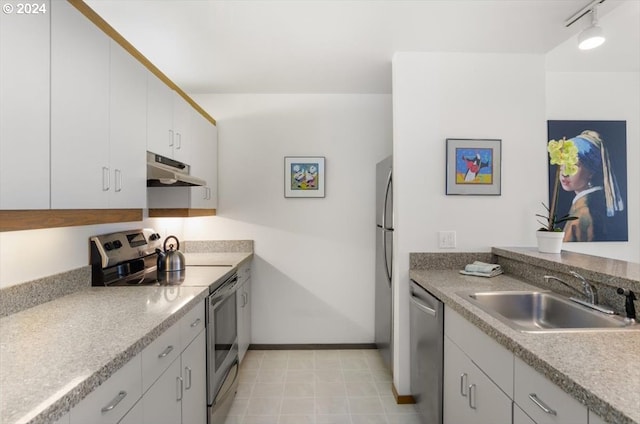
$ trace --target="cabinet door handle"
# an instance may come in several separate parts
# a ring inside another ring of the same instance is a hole
[[[110,171],[108,167],[102,167],[103,177],[102,175],[103,183],[103,191],[108,191],[110,188]]]
[[[120,192],[122,189],[122,171],[119,169],[115,169],[115,173],[114,171],[115,177],[115,192]]]
[[[208,189],[207,187],[203,187],[203,200],[207,200],[208,194]]]
[[[191,328],[196,328],[194,327],[198,326],[201,321],[201,319],[199,318],[197,319],[192,323],[190,325]]]
[[[163,352],[158,355],[158,358],[163,358],[167,356],[172,351],[174,347],[171,345],[169,345]]]
[[[472,409],[476,409],[476,384],[472,384],[468,386],[469,392],[469,407]]]
[[[211,198],[211,188],[207,187],[207,200],[210,200]]]
[[[101,412],[104,413],[108,412],[112,410],[127,396],[127,392],[125,391],[120,391],[114,398],[110,403],[101,409]]]
[[[461,396],[466,397],[467,395],[467,390],[466,392],[467,386],[467,377],[468,377],[466,373],[462,373],[460,377],[460,392]]]
[[[183,380],[180,376],[176,377],[176,393],[177,391],[176,399],[177,401],[181,401],[183,397]]]
[[[185,367],[185,375],[186,379],[185,390],[189,390],[191,388],[192,382],[191,375],[191,371],[192,371],[190,367]]]
[[[557,412],[544,403],[542,400],[537,397],[536,393],[530,393],[529,395],[529,399],[541,409],[546,413],[555,416],[557,415]]]
[[[177,144],[176,149],[181,149],[181,133],[177,132],[176,131]]]
[[[173,130],[169,129],[169,146],[173,147],[174,145],[174,134]]]

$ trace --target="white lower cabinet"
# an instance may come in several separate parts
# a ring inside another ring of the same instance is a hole
[[[465,354],[462,350],[445,336],[444,351],[445,362],[444,375],[444,424],[473,423],[511,423],[511,399],[496,386]]]
[[[588,424],[588,413],[587,408],[517,357],[515,363],[514,401],[536,424],[555,424],[559,423],[574,424]]]
[[[70,411],[70,424],[117,424],[142,395],[141,370],[141,355],[139,354],[121,368],[92,392]]]
[[[203,330],[196,338],[155,382],[143,396],[142,402],[143,408],[143,419],[142,423],[147,424],[206,424],[206,363],[205,351],[206,347],[205,334]]]
[[[143,415],[142,402],[138,401],[134,406],[121,420],[118,424],[141,424],[143,421]]]
[[[66,421],[62,418],[55,424],[182,424],[207,424],[206,387],[206,337],[203,301],[158,337],[140,353],[104,382],[77,405],[71,409]]]
[[[140,423],[149,424],[206,424],[207,420],[206,389],[206,333],[204,329],[204,301],[201,304],[185,315],[182,319],[162,335],[168,334],[168,338],[157,344],[149,360],[156,363],[152,373],[148,374],[155,376],[160,373],[152,382],[142,398],[143,419]],[[166,352],[170,346],[176,346],[175,353],[173,349],[166,357],[172,354],[170,365],[158,364],[155,357],[159,351]],[[145,367],[145,358],[143,354],[143,374]],[[176,333],[169,333],[174,329]]]
[[[184,388],[181,405],[182,419],[182,424],[204,424],[207,422],[206,377],[206,334],[203,330],[190,345],[186,348],[181,357],[182,365],[181,369]]]
[[[473,423],[555,424],[604,424],[601,418],[589,412],[587,408],[541,374],[518,358],[449,307],[445,307],[444,372],[444,424]]]
[[[239,361],[242,362],[251,342],[251,262],[241,265],[238,271],[239,288],[237,290],[237,321]]]
[[[182,394],[182,383],[180,379],[180,359],[175,359],[169,367],[149,389],[144,395],[142,400],[143,408],[143,424],[177,424],[181,423],[181,406],[180,402]]]
[[[513,424],[537,424],[528,416],[527,416],[517,404],[513,404]]]

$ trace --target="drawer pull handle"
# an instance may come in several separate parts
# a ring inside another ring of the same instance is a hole
[[[106,406],[101,409],[101,412],[104,413],[108,412],[112,410],[127,396],[127,392],[125,391],[120,391],[112,401]]]
[[[530,395],[529,393],[529,399],[533,402],[541,409],[546,413],[552,415],[556,416],[557,412],[546,405],[543,401],[539,399],[535,393],[531,393]]]
[[[162,353],[158,355],[158,358],[163,358],[169,355],[170,352],[174,349],[172,345],[169,345]]]
[[[190,326],[192,328],[196,328],[194,327],[198,326],[201,321],[201,319],[199,318],[195,320]]]
[[[470,386],[469,384],[469,406],[470,408],[475,410],[476,408],[476,395],[475,397],[476,386],[475,384],[471,384]]]
[[[466,397],[467,395],[467,390],[466,392],[467,386],[467,375],[466,373],[462,373],[460,377],[460,392],[461,396]]]

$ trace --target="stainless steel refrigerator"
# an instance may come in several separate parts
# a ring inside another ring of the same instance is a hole
[[[375,286],[375,342],[387,367],[392,370],[393,345],[392,314],[392,281],[393,259],[393,195],[392,172],[392,155],[377,164],[376,171],[376,255]]]

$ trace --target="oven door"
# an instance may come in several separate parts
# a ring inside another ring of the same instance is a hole
[[[208,405],[212,406],[216,397],[225,379],[238,357],[237,334],[237,321],[236,298],[237,274],[226,281],[213,293],[208,297],[207,318],[207,378],[208,382],[207,393]]]

